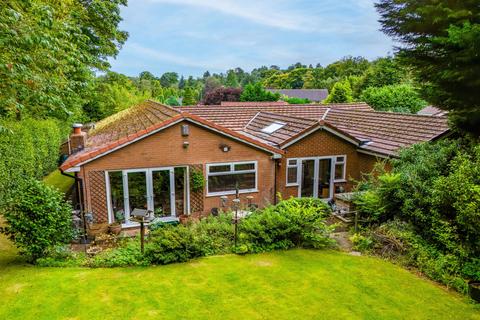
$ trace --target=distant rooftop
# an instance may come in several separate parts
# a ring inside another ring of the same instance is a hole
[[[443,110],[433,106],[428,106],[424,108],[417,112],[418,115],[422,115],[439,116],[444,116],[448,114],[448,111]]]
[[[293,97],[307,99],[313,102],[320,102],[326,99],[328,95],[328,90],[326,89],[268,89],[266,90],[275,93],[277,92],[281,94],[281,95],[285,95],[289,97]]]

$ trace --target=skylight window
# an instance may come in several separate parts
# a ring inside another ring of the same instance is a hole
[[[271,134],[278,130],[284,126],[285,126],[285,123],[275,121],[277,122],[274,122],[268,126],[262,129],[261,131],[265,133]]]

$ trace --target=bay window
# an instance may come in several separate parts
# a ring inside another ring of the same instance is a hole
[[[238,184],[239,192],[244,193],[257,191],[257,162],[237,162],[235,163],[207,164],[207,195],[213,195],[232,194],[236,192],[236,187]]]

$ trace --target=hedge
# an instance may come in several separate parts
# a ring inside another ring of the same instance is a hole
[[[19,182],[28,178],[33,178],[40,179],[56,168],[58,164],[59,152],[59,147],[62,141],[66,138],[67,134],[68,126],[63,124],[56,120],[44,120],[27,119],[20,121],[14,121],[0,120],[0,128],[5,128],[0,131],[0,212],[4,207],[7,196],[15,191],[18,187]]]

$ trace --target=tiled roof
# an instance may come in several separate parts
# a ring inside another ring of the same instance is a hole
[[[256,107],[263,106],[281,106],[288,105],[290,104],[284,101],[264,102],[243,102],[239,101],[235,102],[229,101],[222,101],[220,106],[240,106],[238,107],[247,106],[252,106]]]
[[[164,105],[149,100],[137,105],[129,108],[105,119],[99,122],[94,129],[89,132],[87,141],[84,149],[70,156],[60,167],[61,170],[66,170],[72,167],[123,146],[169,126],[170,125],[182,120],[188,120],[220,132],[231,137],[245,142],[272,153],[283,153],[283,151],[266,143],[241,134],[226,127],[221,126],[198,116],[184,111],[180,111]]]
[[[328,90],[326,89],[267,89],[267,91],[273,92],[277,92],[283,95],[285,95],[289,97],[295,97],[299,98],[308,99],[311,101],[316,102],[320,102],[326,99],[328,95]]]
[[[309,124],[308,120],[314,120],[314,125],[323,119],[324,124],[364,142],[360,149],[384,155],[395,156],[401,147],[406,147],[418,142],[432,140],[448,131],[447,119],[443,117],[434,117],[397,113],[377,112],[365,103],[351,103],[349,104],[335,104],[323,105],[319,104],[276,106],[245,106],[241,107],[207,106],[179,107],[178,110],[187,110],[211,121],[236,131],[256,137],[260,140],[281,146],[294,137],[295,130],[292,125],[299,126]],[[267,124],[268,120],[281,119],[289,125],[270,135],[261,132],[260,126]],[[297,122],[302,118],[305,122]],[[259,112],[261,117],[257,119]]]
[[[446,117],[436,117],[387,112],[343,110],[332,110],[325,116],[325,121],[365,142],[360,148],[373,152],[380,153],[386,155],[396,155],[400,148],[406,147],[419,142],[433,140],[449,130]]]
[[[300,118],[287,115],[265,112],[258,112],[242,130],[247,133],[276,145],[279,145],[286,140],[319,123],[317,120]],[[285,123],[285,125],[271,134],[266,133],[261,130],[267,127],[274,122],[278,122]]]
[[[260,104],[217,106],[193,106],[172,108],[152,101],[147,101],[100,121],[89,133],[85,149],[71,156],[62,164],[61,169],[65,170],[107,153],[183,120],[193,122],[268,152],[282,154],[281,148],[320,128],[324,128],[357,145],[359,149],[381,155],[395,156],[401,147],[406,147],[419,142],[433,140],[449,131],[445,116],[428,116],[383,112],[377,112],[367,105],[362,103],[351,104],[307,105],[292,105]],[[269,135],[261,130],[276,121],[286,124]]]
[[[448,114],[448,111],[443,110],[433,106],[428,106],[424,108],[417,112],[417,114],[422,115],[441,116]]]

